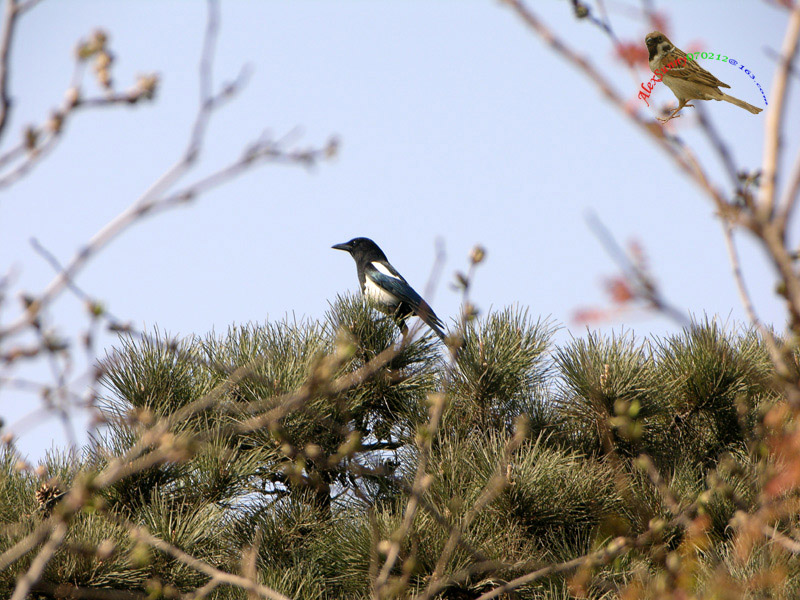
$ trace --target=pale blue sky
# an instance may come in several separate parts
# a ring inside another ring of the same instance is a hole
[[[446,323],[458,313],[459,295],[447,285],[475,242],[485,246],[488,258],[478,273],[471,299],[483,310],[519,303],[566,326],[556,339],[585,334],[584,326],[569,321],[576,308],[607,305],[601,281],[618,270],[584,223],[585,211],[594,210],[619,240],[640,239],[669,300],[684,310],[743,320],[719,226],[708,201],[574,69],[550,51],[511,11],[495,1],[294,2],[224,2],[215,74],[217,82],[234,77],[245,62],[254,70],[248,87],[213,120],[199,175],[231,160],[266,128],[280,135],[300,125],[302,145],[322,145],[332,133],[341,139],[340,157],[311,171],[279,165],[263,167],[199,199],[194,205],[146,220],[119,238],[79,276],[80,285],[138,327],[156,326],[177,335],[202,334],[238,323],[295,316],[318,318],[337,293],[357,290],[354,264],[330,245],[361,235],[372,237],[418,291],[425,287],[439,237],[447,249],[447,264],[430,303]],[[61,99],[70,79],[74,43],[98,26],[108,30],[117,60],[112,73],[123,89],[141,72],[157,71],[163,80],[155,104],[83,113],[72,121],[60,146],[27,179],[0,193],[0,273],[15,267],[18,290],[41,291],[53,273],[27,242],[33,236],[64,261],[96,231],[138,197],[183,150],[197,103],[197,68],[206,16],[205,4],[198,1],[122,2],[45,0],[22,20],[14,48],[10,90],[16,102],[5,144],[9,144],[26,123],[39,122]],[[778,48],[784,32],[784,12],[762,2],[692,1],[663,3],[671,19],[671,39],[680,47],[702,40],[709,51],[725,53],[748,66],[769,97],[775,63],[764,47]],[[608,39],[588,23],[576,21],[566,0],[530,1],[530,5],[553,28],[610,74],[616,87],[637,102],[637,87],[651,77],[643,68],[635,78],[615,59]],[[705,103],[715,124],[726,134],[742,167],[760,165],[764,120],[726,103]],[[781,326],[782,310],[771,294],[772,272],[745,239],[743,264],[761,315]],[[711,62],[702,64],[732,86],[731,94],[763,108],[758,87],[735,67]],[[80,304],[65,295],[50,313],[62,334],[73,335],[86,325]],[[638,336],[676,330],[671,321],[639,315],[609,323],[605,330],[633,329]],[[36,397],[0,390],[0,414],[10,424],[38,405]],[[52,421],[22,435],[19,448],[34,455],[64,435]],[[620,38],[642,41],[649,29],[643,20],[615,11],[611,19]],[[687,113],[675,129],[705,160],[711,153]],[[675,99],[662,84],[652,95],[657,104]],[[786,136],[793,157],[799,140],[797,125]],[[798,123],[796,91],[789,106],[789,122]],[[727,184],[715,160],[710,161],[716,181]],[[7,321],[14,313],[8,306],[0,317]]]

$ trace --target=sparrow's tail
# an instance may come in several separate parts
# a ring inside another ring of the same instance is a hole
[[[746,110],[754,114],[761,113],[762,109],[754,106],[746,102],[734,97],[724,93],[723,92],[720,99],[728,102]]]

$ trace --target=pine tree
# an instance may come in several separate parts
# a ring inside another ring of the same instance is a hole
[[[119,592],[125,597],[172,597],[208,586],[212,598],[246,598],[241,587],[221,585],[142,535],[143,531],[211,566],[230,573],[246,573],[291,598],[368,598],[394,539],[399,551],[388,580],[399,598],[428,591],[435,598],[472,598],[536,565],[569,560],[587,554],[616,535],[641,535],[659,518],[665,525],[656,544],[586,572],[584,585],[591,597],[611,596],[643,570],[668,572],[667,556],[687,541],[688,529],[672,521],[676,505],[696,505],[708,519],[706,550],[696,556],[698,588],[711,588],[719,570],[739,579],[767,565],[787,571],[781,587],[787,594],[800,588],[800,571],[795,562],[758,550],[746,564],[737,563],[730,524],[736,511],[754,505],[765,464],[754,441],[763,411],[781,400],[763,343],[752,331],[731,332],[708,318],[669,338],[638,341],[629,334],[606,337],[594,333],[556,348],[552,342],[553,324],[531,320],[523,309],[506,309],[466,323],[455,360],[429,336],[403,341],[392,321],[352,295],[336,298],[322,321],[281,321],[230,327],[226,333],[175,340],[161,331],[142,338],[124,337],[102,363],[104,424],[80,453],[49,452],[38,474],[17,468],[18,457],[6,449],[0,456],[0,552],[4,552],[44,523],[66,518],[66,538],[34,588],[40,597],[58,598],[58,585]],[[516,598],[568,598],[567,578],[555,575],[515,589]],[[0,595],[7,596],[36,553],[8,559],[0,573]],[[94,486],[100,475],[134,452],[129,472],[106,485]],[[68,490],[82,489],[84,508],[74,512]],[[420,465],[424,465],[424,492],[414,488]],[[404,523],[411,501],[420,504],[411,523]],[[443,399],[441,421],[433,423],[437,398]],[[379,369],[357,378],[377,360],[383,360]]]

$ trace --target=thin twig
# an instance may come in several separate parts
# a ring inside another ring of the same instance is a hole
[[[479,596],[477,600],[489,600],[499,597],[520,587],[534,582],[550,575],[566,572],[585,566],[591,567],[596,565],[607,564],[617,557],[636,547],[646,546],[655,539],[654,533],[649,530],[635,538],[618,537],[599,550],[564,562],[553,564],[540,568],[501,585]]]
[[[0,573],[9,567],[39,544],[47,537],[53,526],[51,522],[47,521],[37,526],[35,530],[19,541],[0,555]]]
[[[745,282],[734,240],[732,229],[727,219],[723,215],[720,220],[733,275],[742,304],[752,325],[757,328],[768,349],[772,362],[781,375],[785,377],[789,375],[775,336],[763,323],[757,315]]]
[[[31,238],[30,243],[33,248],[53,269],[57,273],[62,273],[65,269],[54,254],[40,243],[36,238]],[[88,307],[95,306],[99,306],[98,302],[82,289],[71,279],[67,279],[66,284],[67,288],[78,298],[87,304]],[[109,321],[111,327],[119,326],[122,321],[116,317],[104,307],[102,316]]]
[[[43,0],[26,0],[23,2],[19,2],[16,7],[16,11],[18,15],[28,11],[34,7]]]
[[[590,211],[586,216],[587,223],[592,231],[606,251],[622,270],[625,277],[632,285],[635,295],[649,303],[653,309],[666,315],[684,327],[688,327],[692,324],[687,317],[678,309],[666,301],[661,294],[656,284],[648,273],[644,272],[641,267],[632,261],[617,243],[611,234],[594,212]]]
[[[0,140],[6,126],[11,103],[8,90],[9,68],[11,48],[18,12],[15,0],[6,0],[5,5],[3,24],[0,34]]]
[[[431,396],[430,417],[421,441],[420,456],[410,495],[406,505],[402,521],[389,540],[384,540],[388,547],[384,550],[386,557],[385,562],[379,572],[374,584],[374,590],[377,598],[386,597],[389,578],[399,556],[401,545],[412,525],[420,504],[420,499],[426,492],[432,479],[427,470],[433,438],[436,434],[445,405],[445,397],[441,395]]]
[[[738,177],[739,169],[737,168],[729,146],[725,143],[709,117],[705,108],[702,104],[698,103],[697,108],[698,119],[701,126],[719,156],[735,190],[740,191],[742,187]]]
[[[217,2],[209,0],[209,19],[200,66],[201,91],[200,106],[192,128],[188,145],[180,158],[157,179],[141,196],[94,235],[85,246],[80,249],[24,313],[0,331],[0,338],[16,334],[32,323],[40,311],[54,300],[85,265],[93,257],[109,243],[142,218],[164,206],[169,207],[179,204],[239,174],[247,168],[264,160],[308,164],[331,154],[331,145],[321,150],[294,152],[271,146],[267,148],[257,148],[255,154],[248,154],[172,195],[165,195],[169,189],[190,169],[197,160],[204,141],[208,122],[212,113],[240,91],[246,82],[247,71],[243,70],[239,77],[215,95],[209,95],[210,75],[218,15]]]
[[[781,533],[776,528],[765,525],[761,528],[763,534],[777,543],[785,549],[794,554],[800,554],[800,543],[792,538]]]
[[[680,503],[674,495],[656,467],[649,455],[642,454],[637,457],[637,466],[644,470],[650,480],[656,488],[663,502],[673,517],[677,517],[682,514],[682,508]]]
[[[456,522],[452,525],[449,537],[435,567],[425,594],[421,596],[421,600],[427,600],[434,597],[437,592],[446,586],[442,580],[445,569],[463,536],[479,513],[497,498],[509,486],[508,475],[508,469],[514,453],[520,446],[527,432],[523,428],[517,431],[505,445],[503,461],[498,465],[494,474],[487,483],[478,498],[460,522]]]
[[[591,567],[608,564],[618,557],[634,549],[647,547],[661,540],[663,530],[676,526],[685,527],[690,524],[690,518],[696,514],[699,502],[695,501],[687,505],[668,521],[659,523],[651,522],[650,528],[637,536],[633,537],[617,537],[606,544],[600,549],[561,563],[551,564],[535,570],[501,585],[480,596],[477,600],[490,600],[520,587],[534,582],[553,574],[568,572],[583,567]]]
[[[247,591],[272,600],[290,600],[288,597],[270,588],[248,578],[222,571],[153,535],[143,527],[139,527],[132,530],[132,536],[169,555],[188,566],[210,577],[219,584],[226,584],[239,587]]]
[[[64,540],[68,529],[64,522],[58,522],[52,529],[49,538],[42,547],[29,568],[18,580],[15,590],[10,600],[23,600],[27,598],[32,586],[38,581],[47,565]]]
[[[781,62],[781,54],[772,48],[768,46],[764,46],[763,50],[766,55],[777,62]],[[800,79],[800,71],[794,65],[790,65],[789,74],[799,79]]]
[[[53,598],[68,600],[147,600],[153,597],[149,594],[140,592],[118,589],[87,587],[82,587],[66,583],[60,583],[56,584],[48,582],[38,582],[32,586],[31,591],[35,593],[41,593]]]
[[[35,146],[29,148],[29,143],[26,139],[0,156],[0,166],[24,156],[24,160],[9,168],[0,175],[0,189],[10,186],[15,183],[26,175],[54,150],[62,138],[67,124],[71,118],[85,108],[94,108],[136,104],[144,97],[142,91],[135,88],[127,92],[112,94],[100,97],[85,99],[78,99],[74,103],[69,100],[65,100],[61,107],[54,112],[60,121],[56,128],[51,124],[40,127],[31,128],[29,133],[31,137],[36,139]],[[77,86],[69,89],[77,92]]]

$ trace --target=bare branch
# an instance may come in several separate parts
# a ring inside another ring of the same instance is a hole
[[[765,525],[762,528],[762,533],[785,549],[794,554],[800,554],[800,543],[792,538],[781,533],[776,528]]]
[[[123,105],[134,105],[144,100],[152,99],[157,83],[157,77],[153,75],[140,77],[136,85],[124,92],[110,92],[103,96],[84,99],[80,97],[80,82],[83,69],[83,60],[77,56],[73,80],[60,106],[52,111],[51,115],[44,125],[37,127],[32,126],[26,129],[20,142],[0,156],[0,168],[10,163],[17,162],[0,175],[0,188],[8,187],[30,172],[37,165],[55,148],[62,137],[66,126],[73,116],[84,109],[101,108]]]
[[[607,564],[617,557],[627,552],[634,547],[641,547],[650,543],[654,538],[653,532],[649,530],[636,538],[617,537],[600,550],[566,561],[545,566],[503,584],[481,595],[477,600],[490,600],[501,596],[520,587],[534,582],[550,575],[570,571],[583,566],[591,566]]]
[[[251,166],[265,162],[283,162],[307,165],[330,156],[336,145],[332,143],[320,150],[288,151],[270,144],[260,146],[241,158],[171,195],[164,195],[196,162],[203,144],[208,122],[212,113],[226,101],[237,94],[246,81],[246,70],[235,80],[215,95],[209,95],[211,60],[217,28],[218,10],[215,0],[209,0],[209,24],[207,28],[203,57],[200,64],[201,94],[200,105],[186,149],[180,158],[169,168],[132,204],[103,227],[72,258],[28,308],[25,312],[0,331],[0,338],[16,334],[32,323],[41,310],[55,299],[86,264],[93,257],[114,239],[142,218],[152,212],[181,204],[190,198],[236,176]]]
[[[421,450],[420,457],[410,495],[405,508],[403,519],[400,525],[392,535],[390,540],[384,540],[379,545],[379,551],[386,555],[385,561],[378,575],[374,584],[375,591],[378,598],[386,596],[389,577],[399,556],[402,541],[406,536],[412,525],[418,508],[420,504],[420,499],[426,492],[432,480],[431,476],[427,472],[428,463],[433,438],[436,434],[445,405],[446,400],[443,395],[432,395],[430,399],[430,418],[420,441]]]
[[[734,278],[740,298],[742,304],[752,325],[757,328],[768,349],[773,363],[783,377],[788,377],[789,374],[774,335],[763,323],[759,318],[754,307],[745,282],[733,237],[733,232],[728,220],[722,217],[721,224]]]
[[[48,522],[43,522],[32,532],[5,551],[0,557],[0,573],[21,558],[44,540],[48,535],[52,528],[52,523]]]
[[[30,567],[26,573],[19,578],[16,588],[10,600],[24,600],[27,598],[32,586],[38,581],[48,563],[58,549],[61,545],[67,533],[67,525],[63,522],[58,522],[53,528],[48,539],[32,562]]]
[[[11,102],[8,91],[8,85],[9,67],[11,47],[15,28],[16,19],[19,13],[16,4],[15,0],[6,0],[4,14],[2,30],[0,33],[0,139],[2,139],[2,135],[7,123]]]
[[[778,160],[781,128],[784,118],[788,89],[788,77],[792,62],[795,55],[800,37],[800,3],[796,3],[789,17],[789,22],[781,50],[782,57],[773,81],[770,98],[773,102],[766,113],[764,151],[762,163],[762,172],[761,195],[759,205],[759,217],[765,222],[772,219],[775,201],[776,183],[778,171]]]
[[[26,1],[21,1],[17,4],[16,11],[18,15],[28,11],[34,7],[43,0],[24,0]]]
[[[81,587],[66,583],[55,584],[47,582],[38,582],[32,586],[31,591],[45,594],[51,597],[68,600],[147,600],[152,597],[148,594],[139,592],[117,589],[94,588],[88,587]]]
[[[132,536],[171,556],[188,566],[212,578],[218,584],[227,584],[239,587],[247,591],[272,600],[290,600],[288,597],[270,588],[245,577],[225,572],[218,569],[201,560],[194,557],[178,548],[155,536],[141,526],[131,531]]]
[[[504,450],[504,460],[498,465],[493,477],[489,480],[478,498],[459,523],[454,523],[451,527],[450,535],[438,560],[425,593],[422,598],[426,600],[433,597],[439,589],[443,588],[443,575],[446,567],[464,534],[481,511],[494,501],[509,485],[509,472],[510,462],[514,453],[520,446],[527,432],[527,428],[521,426],[506,444]]]
[[[780,203],[780,208],[778,216],[778,224],[781,230],[786,232],[794,213],[794,211],[800,199],[800,150],[799,150],[792,167],[785,191]]]
[[[723,140],[721,136],[711,121],[704,106],[698,102],[697,109],[698,119],[700,124],[720,158],[730,179],[732,184],[736,190],[740,190],[741,186],[738,175],[739,171],[735,163],[729,147]]]
[[[31,238],[30,243],[33,248],[53,269],[57,273],[64,272],[64,268],[55,255],[41,244],[36,238]],[[77,297],[83,301],[89,306],[97,306],[98,302],[82,289],[71,279],[67,279],[66,284],[67,288]],[[105,309],[103,309],[103,315],[109,322],[111,327],[117,327],[123,322]]]
[[[772,48],[768,46],[764,46],[763,49],[766,55],[770,58],[777,62],[781,62],[781,54]],[[800,71],[792,64],[790,63],[789,74],[799,79],[800,79]]]
[[[586,216],[587,223],[606,251],[622,270],[626,278],[631,284],[636,296],[646,301],[655,310],[667,316],[684,327],[689,327],[691,323],[684,313],[665,300],[652,277],[637,264],[631,260],[615,241],[612,235],[593,212],[589,212]]]

